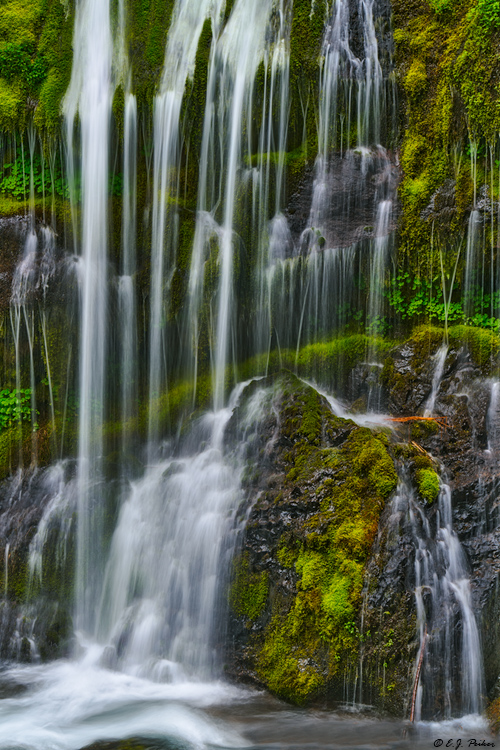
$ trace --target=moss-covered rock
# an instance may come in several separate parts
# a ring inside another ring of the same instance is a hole
[[[254,449],[246,487],[249,498],[259,498],[252,507],[246,527],[242,554],[237,565],[230,597],[235,638],[231,659],[231,673],[243,678],[256,680],[278,695],[296,703],[310,700],[326,689],[339,698],[346,665],[355,663],[360,645],[359,632],[364,570],[376,534],[380,512],[396,486],[397,479],[386,436],[334,416],[324,398],[290,374],[282,374],[250,387],[248,399],[256,389],[266,387],[273,409],[262,425],[261,442]],[[234,414],[231,429],[235,429],[244,409],[244,404]]]
[[[488,182],[488,157],[486,145],[494,142],[500,129],[499,62],[500,35],[498,26],[478,0],[461,0],[457,2],[393,0],[397,73],[401,91],[400,112],[404,135],[401,146],[401,161],[404,177],[400,190],[403,211],[401,217],[401,259],[405,257],[414,274],[432,279],[432,268],[438,268],[438,248],[447,273],[452,270],[456,261],[456,249],[448,253],[458,235],[466,230],[465,221],[472,206],[474,189],[470,164],[474,152],[478,155],[475,172],[477,187]],[[447,180],[452,182],[455,191],[452,202],[445,211],[439,208],[439,194]]]

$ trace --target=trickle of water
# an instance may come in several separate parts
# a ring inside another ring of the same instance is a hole
[[[383,309],[383,297],[385,273],[389,259],[390,242],[391,238],[390,231],[392,216],[392,200],[383,200],[378,204],[375,228],[375,237],[370,255],[370,288],[368,310],[368,326],[376,333],[384,333],[381,329],[381,317]]]
[[[157,399],[166,386],[164,325],[170,277],[175,264],[176,234],[172,227],[166,235],[167,218],[175,214],[167,211],[169,195],[178,195],[180,117],[183,96],[187,80],[193,75],[198,41],[206,19],[211,17],[214,30],[218,27],[223,1],[201,0],[194,3],[183,0],[176,0],[168,35],[163,74],[160,91],[154,102],[154,196],[152,222],[151,278],[149,397],[150,401],[149,424],[149,436],[150,446],[156,446],[159,434]]]
[[[494,379],[491,383],[491,396],[487,416],[487,432],[488,450],[492,456],[496,454],[500,447],[500,381]]]
[[[465,272],[463,290],[464,308],[465,314],[471,316],[476,312],[474,309],[474,287],[478,286],[482,287],[481,269],[483,257],[483,253],[480,232],[482,224],[481,215],[479,211],[475,209],[471,212],[469,219],[467,235]]]
[[[135,281],[136,259],[136,227],[137,119],[137,103],[135,95],[127,94],[125,100],[124,123],[124,156],[122,226],[122,274],[118,280],[118,307],[120,319],[121,349],[121,419],[124,425],[122,443],[124,455],[128,452],[127,423],[134,415],[137,401],[137,346]]]
[[[57,527],[57,543],[55,549],[50,549],[50,555],[55,557],[55,562],[58,569],[63,569],[66,563],[69,539],[74,526],[73,519],[73,513],[75,506],[75,481],[68,478],[68,462],[60,461],[45,470],[41,483],[41,491],[50,498],[38,526],[37,531],[30,544],[28,562],[29,585],[32,586],[34,582],[43,584],[43,563],[44,555],[51,530]]]
[[[444,371],[444,368],[449,347],[448,344],[442,344],[434,356],[435,366],[432,382],[431,392],[425,404],[424,417],[428,418],[433,415],[436,400],[439,390]]]

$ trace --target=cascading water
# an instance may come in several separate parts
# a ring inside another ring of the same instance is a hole
[[[77,589],[78,627],[85,629],[91,627],[98,570],[102,562],[101,539],[102,523],[99,499],[95,492],[95,484],[100,478],[100,463],[102,456],[102,427],[105,411],[105,365],[107,338],[108,269],[107,264],[108,227],[107,205],[108,183],[109,135],[113,88],[111,79],[113,46],[108,1],[86,0],[77,7],[74,36],[74,57],[71,82],[65,101],[69,163],[74,164],[75,116],[79,114],[81,138],[82,190],[82,210],[80,274],[81,294],[80,367],[80,405],[78,479]]]
[[[357,13],[362,33],[362,44],[359,57],[352,51],[352,4],[342,1],[333,4],[324,37],[320,85],[318,147],[309,219],[298,237],[292,237],[284,216],[279,224],[273,223],[268,258],[263,278],[272,334],[279,346],[292,346],[295,350],[305,343],[319,339],[343,327],[355,312],[359,316],[360,299],[351,282],[356,274],[365,273],[370,290],[365,312],[368,326],[374,333],[383,332],[384,282],[390,257],[397,170],[386,149],[381,144],[382,124],[389,116],[387,72],[383,72],[379,59],[373,2],[358,1]],[[383,133],[386,141],[391,133]]]
[[[449,348],[447,344],[442,344],[434,356],[435,362],[435,367],[433,375],[431,392],[425,404],[424,417],[432,417],[439,389],[443,376],[446,359]]]
[[[137,386],[137,370],[136,359],[137,355],[136,304],[135,286],[136,256],[135,238],[136,234],[136,182],[137,160],[137,104],[136,97],[130,93],[126,95],[125,106],[124,149],[124,184],[122,224],[122,274],[118,280],[118,308],[121,325],[121,417],[124,422],[123,452],[127,453],[126,427],[128,420],[135,416],[138,391]]]
[[[192,257],[189,287],[188,338],[190,346],[194,346],[194,375],[197,371],[197,352],[202,316],[208,317],[203,308],[203,290],[208,280],[203,273],[209,257],[211,240],[216,242],[217,285],[210,311],[209,331],[215,410],[220,409],[224,402],[226,367],[235,354],[234,267],[240,241],[237,232],[242,230],[236,218],[240,195],[250,183],[252,200],[255,210],[252,217],[255,228],[255,243],[258,250],[262,245],[262,235],[267,229],[266,215],[268,210],[271,150],[275,148],[284,153],[288,71],[287,42],[285,22],[287,17],[282,1],[277,4],[279,22],[275,31],[270,22],[275,3],[270,0],[261,0],[253,4],[239,0],[212,52],[210,60],[202,148],[203,159],[199,182],[198,215]],[[261,131],[259,135],[259,153],[256,168],[248,170],[253,161],[252,136],[252,107],[256,72],[262,61],[270,80],[270,90],[264,94]],[[283,164],[281,155],[277,169],[276,206],[280,200]],[[273,134],[276,128],[271,115],[277,100],[279,113],[277,139]],[[217,170],[221,176],[220,182],[213,181]]]
[[[198,41],[206,19],[211,17],[213,28],[217,29],[221,11],[222,0],[215,3],[204,0],[193,4],[185,0],[177,0],[173,12],[173,17],[168,36],[163,75],[159,93],[155,99],[154,114],[154,194],[152,226],[151,299],[150,317],[149,430],[150,445],[154,445],[158,439],[159,430],[157,402],[161,392],[166,388],[166,372],[165,361],[168,356],[166,349],[168,345],[164,333],[164,322],[167,315],[171,277],[176,261],[176,250],[175,211],[169,211],[169,199],[179,193],[178,179],[180,152],[180,122],[182,101],[188,77],[193,75]],[[167,221],[170,222],[167,234]]]
[[[226,409],[205,415],[194,428],[188,442],[188,449],[148,469],[142,479],[132,483],[128,497],[122,507],[111,546],[100,607],[98,632],[101,642],[109,644],[105,657],[108,663],[135,674],[152,676],[163,681],[180,681],[189,676],[196,679],[213,677],[220,669],[214,628],[219,620],[219,610],[235,539],[235,514],[241,502],[240,476],[243,467],[224,456],[224,430],[245,384],[239,384]],[[251,402],[247,410],[254,416]]]
[[[464,714],[477,714],[481,710],[484,690],[481,646],[478,628],[472,607],[469,574],[463,549],[453,528],[452,511],[452,494],[449,486],[442,478],[436,511],[433,518],[429,519],[403,473],[398,491],[392,503],[392,522],[400,526],[408,520],[414,547],[414,572],[417,622],[420,644],[417,662],[423,649],[423,661],[416,706],[416,720],[423,718],[439,704],[441,717],[445,719]]]

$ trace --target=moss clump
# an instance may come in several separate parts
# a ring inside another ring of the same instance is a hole
[[[72,55],[73,13],[68,4],[64,5],[60,0],[38,0],[28,3],[17,0],[6,0],[0,9],[0,126],[7,131],[23,130],[32,118],[41,131],[54,133],[60,125],[60,104],[69,82],[71,73]]]
[[[230,592],[229,601],[234,612],[238,615],[246,618],[251,621],[257,620],[263,611],[267,600],[269,587],[267,571],[256,573],[250,571],[250,567],[248,554],[244,555],[234,563],[234,577]]]
[[[427,468],[425,469],[419,469],[416,473],[417,486],[420,494],[428,503],[434,502],[438,497],[440,489],[440,483],[438,474],[432,469]]]
[[[173,0],[127,0],[128,36],[128,50],[130,58],[133,78],[132,85],[137,97],[139,107],[150,107],[160,79],[164,63],[166,41],[174,4]]]
[[[326,7],[325,0],[294,0],[290,40],[290,93],[291,99],[289,131],[289,149],[292,151],[303,146],[308,158],[314,158],[317,150],[317,127],[316,123],[317,83],[319,75],[319,58],[324,30]]]

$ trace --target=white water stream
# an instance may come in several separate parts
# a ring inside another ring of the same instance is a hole
[[[81,180],[82,184],[80,282],[81,305],[79,398],[80,402],[78,490],[77,579],[77,619],[79,628],[91,628],[102,555],[101,546],[102,524],[99,499],[93,490],[100,478],[102,451],[102,427],[105,411],[105,368],[108,331],[107,321],[108,277],[108,174],[110,118],[113,93],[112,74],[113,39],[111,29],[109,0],[83,0],[77,5],[74,34],[74,55],[71,82],[64,102],[67,136],[70,187],[73,207],[76,201],[75,168],[75,117],[79,115],[81,139]]]
[[[464,553],[453,527],[451,489],[442,479],[436,515],[432,522],[428,520],[420,503],[416,501],[413,490],[403,475],[400,485],[392,504],[392,524],[400,527],[408,519],[414,546],[415,593],[417,608],[417,625],[421,647],[425,650],[416,705],[416,721],[421,719],[423,704],[427,711],[434,703],[435,696],[439,695],[442,714],[446,720],[454,716],[478,715],[481,711],[484,691],[482,653],[479,633],[472,606],[469,573]]]
[[[159,93],[155,99],[154,110],[154,168],[151,268],[150,349],[149,397],[150,401],[149,428],[150,446],[155,446],[159,433],[157,399],[167,386],[165,360],[168,355],[164,333],[165,322],[168,312],[170,279],[176,262],[176,248],[175,213],[169,210],[169,201],[178,195],[180,132],[180,119],[183,96],[187,81],[193,74],[198,41],[206,19],[211,17],[213,30],[217,33],[223,1],[201,0],[194,3],[187,0],[176,0],[167,42],[163,75]],[[170,218],[170,224],[167,232],[167,223]]]

